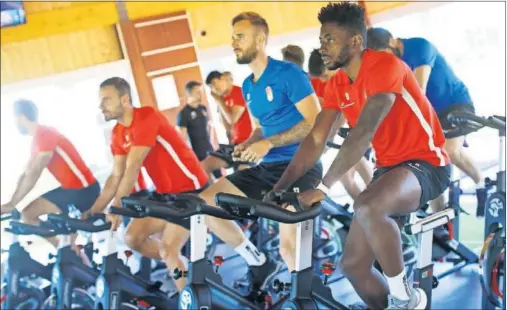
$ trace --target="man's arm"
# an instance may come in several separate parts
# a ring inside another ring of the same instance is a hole
[[[323,184],[329,188],[337,181],[351,168],[359,161],[366,151],[370,144],[378,127],[390,110],[395,101],[396,97],[395,93],[378,93],[369,98],[362,111],[355,127],[351,129],[338,154],[322,181]]]
[[[117,192],[126,168],[127,156],[125,155],[114,155],[114,164],[113,169],[111,174],[108,178],[100,195],[95,202],[91,208],[90,211],[91,214],[100,213],[104,210],[114,197]]]
[[[212,92],[212,97],[214,98],[217,103],[222,116],[228,124],[233,125],[237,122],[245,111],[247,109],[243,106],[234,105],[231,107],[227,107],[226,104],[221,97],[213,93]]]
[[[334,133],[332,129],[335,122],[340,116],[341,113],[337,110],[325,109],[318,114],[315,124],[308,135],[303,140],[292,160],[280,179],[274,187],[272,191],[286,190],[289,186],[295,182],[314,166],[317,161],[320,157],[330,136]]]
[[[151,148],[147,146],[132,146],[127,156],[126,161],[126,166],[125,171],[118,186],[114,200],[112,205],[117,207],[121,207],[121,198],[128,196],[134,187],[141,167],[143,163]]]
[[[429,65],[422,65],[414,69],[414,74],[417,81],[423,91],[423,93],[426,93],[427,84],[432,70],[432,67]]]
[[[49,163],[53,155],[53,152],[40,152],[33,158],[31,160],[25,171],[19,181],[16,189],[9,203],[10,205],[15,206],[32,190],[40,176],[43,170]]]
[[[290,144],[293,144],[302,140],[307,136],[312,129],[316,118],[320,111],[320,107],[318,99],[316,95],[313,93],[308,96],[304,98],[296,104],[296,107],[302,115],[304,119],[299,123],[288,130],[276,135],[270,137],[266,139],[271,143],[271,147],[277,147]]]

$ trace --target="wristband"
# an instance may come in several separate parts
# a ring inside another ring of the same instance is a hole
[[[321,190],[326,196],[330,191],[330,189],[325,185],[321,182],[320,182],[318,186],[317,185],[316,189]]]

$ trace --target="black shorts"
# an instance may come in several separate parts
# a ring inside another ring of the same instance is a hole
[[[68,214],[73,210],[72,205],[78,210],[82,213],[90,209],[99,196],[101,190],[98,182],[96,182],[85,188],[79,189],[67,189],[59,187],[44,194],[41,197],[51,202],[57,206],[64,214]]]
[[[475,109],[473,105],[471,104],[455,104],[442,112],[438,114],[438,116],[441,126],[444,131],[447,131],[453,129],[453,127],[449,122],[447,118],[450,113],[456,111],[461,111],[466,112],[475,113]]]
[[[264,195],[269,191],[273,189],[273,187],[280,178],[288,166],[290,162],[278,162],[276,163],[262,163],[254,167],[248,169],[237,171],[227,177],[225,177],[248,197],[257,200],[262,200]],[[318,185],[322,178],[322,164],[319,162],[314,166],[302,177],[290,187],[290,191],[297,192],[303,192],[314,188]]]
[[[403,166],[411,170],[417,178],[421,187],[421,195],[419,208],[423,206],[428,202],[436,198],[446,190],[450,182],[450,165],[443,167],[434,166],[425,161],[419,160],[410,160],[394,166],[390,166],[379,168],[375,170],[371,184],[372,184],[382,175],[394,168],[401,166]]]

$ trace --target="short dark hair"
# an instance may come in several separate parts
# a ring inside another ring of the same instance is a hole
[[[208,86],[216,79],[220,79],[222,75],[220,72],[215,70],[216,71],[211,71],[206,78],[205,82]]]
[[[321,9],[318,15],[319,22],[322,24],[327,23],[336,23],[338,26],[346,28],[351,34],[355,35],[360,34],[363,38],[363,46],[366,46],[367,35],[365,17],[365,9],[358,4],[346,1],[347,2],[331,3]]]
[[[102,88],[108,86],[113,86],[118,92],[120,96],[120,97],[124,95],[128,95],[129,97],[130,104],[132,104],[131,88],[129,83],[124,79],[119,77],[113,77],[105,80],[100,84],[100,88]]]
[[[269,36],[269,27],[266,21],[262,16],[257,13],[253,12],[243,12],[235,16],[232,20],[232,26],[233,26],[237,23],[244,20],[248,20],[252,25],[259,28],[265,33],[266,37]]]
[[[322,61],[321,55],[319,49],[314,49],[311,53],[309,58],[308,69],[309,72],[311,76],[317,77],[321,77],[323,75],[325,67],[323,60]]]
[[[387,30],[383,28],[377,27],[373,28],[369,28],[367,32],[367,48],[375,49],[376,50],[388,48],[390,45],[390,41],[393,37],[391,33]]]
[[[302,48],[296,45],[288,45],[281,50],[283,56],[283,60],[291,62],[297,65],[298,65],[301,69],[304,63],[304,52]]]
[[[29,121],[36,122],[38,119],[38,109],[34,102],[30,100],[24,99],[19,99],[14,102],[14,111],[17,116],[21,115],[26,117]]]
[[[197,81],[193,80],[188,82],[187,82],[185,86],[185,91],[186,89],[187,94],[190,94],[194,87],[201,86],[201,83]]]

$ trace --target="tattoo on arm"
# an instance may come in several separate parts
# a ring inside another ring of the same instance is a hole
[[[310,132],[313,126],[309,124],[304,120],[299,123],[293,127],[286,131],[276,135],[267,138],[271,143],[275,147],[291,144],[299,142],[305,138]]]

